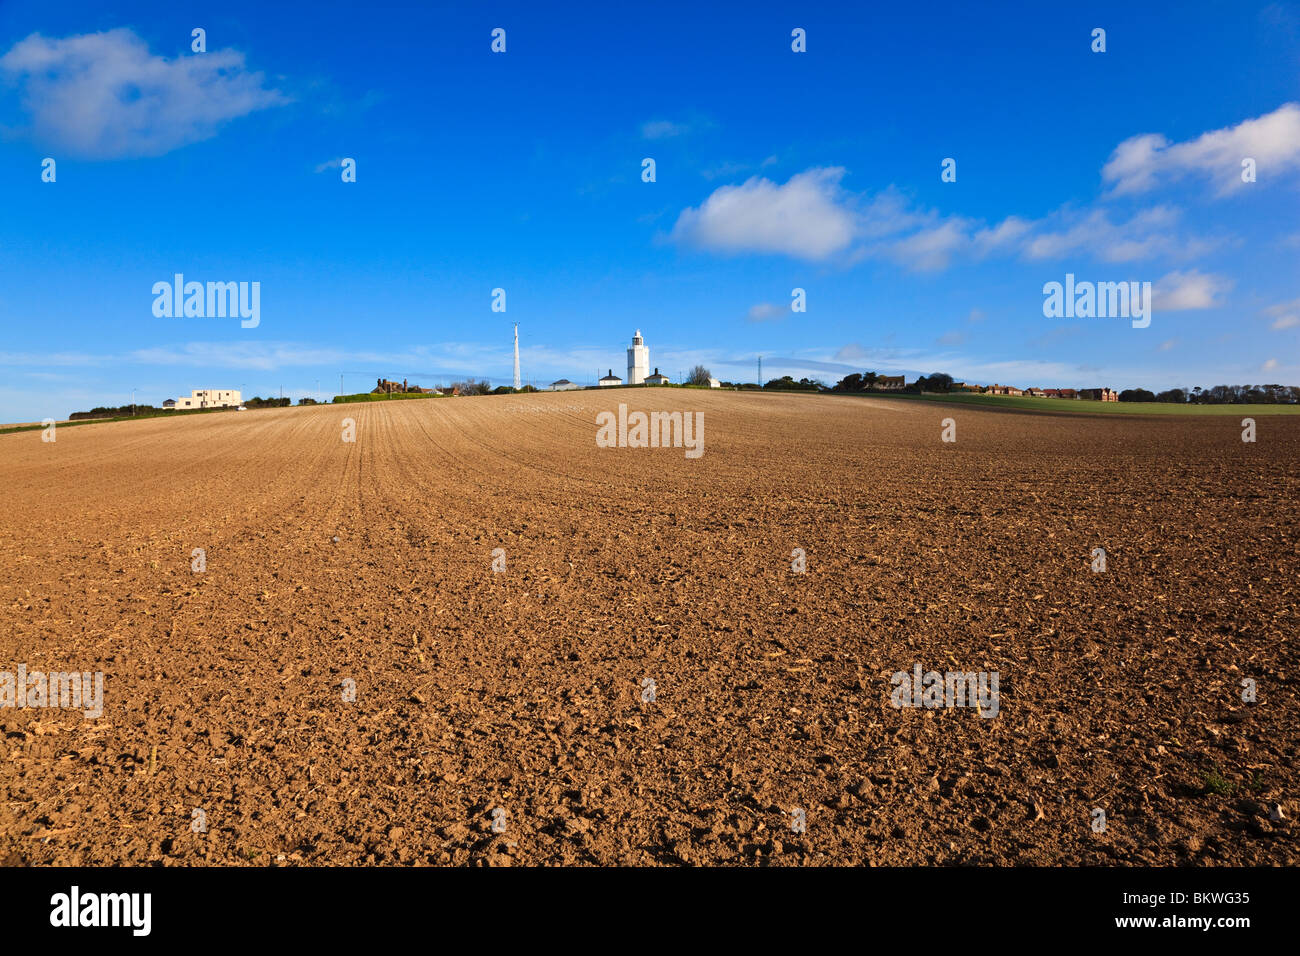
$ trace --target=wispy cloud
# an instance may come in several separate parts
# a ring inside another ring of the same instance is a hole
[[[812,167],[780,184],[759,176],[715,189],[698,207],[688,207],[679,216],[670,238],[678,242],[714,252],[776,254],[818,262],[838,257],[849,263],[870,259],[893,261],[915,271],[939,271],[959,257],[974,261],[997,255],[1039,261],[1081,256],[1107,263],[1129,263],[1154,260],[1189,261],[1207,254],[1229,241],[1222,237],[1188,234],[1180,210],[1167,202],[1123,214],[1099,203],[1081,208],[1065,203],[1037,220],[1012,214],[993,224],[918,206],[893,186],[872,194],[851,192],[843,187],[843,167]],[[1101,173],[1112,194],[1138,193],[1194,173],[1210,176],[1224,193],[1241,184],[1241,159],[1254,158],[1263,174],[1275,177],[1300,167],[1300,104],[1290,103],[1267,115],[1175,145],[1155,134],[1132,137],[1119,145]],[[1211,301],[1212,291],[1203,279],[1198,289],[1189,286],[1181,297],[1166,295],[1167,302]],[[1201,308],[1206,305],[1168,305],[1164,307]]]
[[[1195,139],[1175,144],[1162,134],[1150,133],[1132,137],[1119,144],[1102,170],[1102,176],[1114,195],[1146,192],[1190,176],[1200,176],[1212,184],[1217,195],[1222,196],[1248,185],[1242,181],[1242,161],[1247,158],[1255,159],[1259,183],[1283,180],[1290,171],[1300,168],[1300,103],[1287,103],[1270,113],[1224,128],[1206,132]]]
[[[664,120],[654,120],[643,123],[641,129],[641,136],[647,140],[658,140],[674,138],[685,134],[690,128],[687,124]]]
[[[33,132],[39,141],[61,147],[81,157],[104,159],[156,155],[212,137],[224,122],[290,101],[283,92],[265,87],[263,74],[247,69],[244,54],[228,49],[167,59],[150,53],[147,44],[130,29],[120,29],[55,39],[32,33],[0,57],[0,73],[22,88],[22,107],[30,114]]]
[[[1200,237],[1182,237],[1177,233],[1182,214],[1173,206],[1163,205],[1139,211],[1126,218],[1113,218],[1109,211],[1100,208],[1084,212],[1066,209],[1059,210],[1033,225],[1032,235],[1027,235],[1022,248],[1024,257],[1031,260],[1061,259],[1068,256],[1083,255],[1108,263],[1124,263],[1158,259],[1187,259],[1202,255],[1214,248],[1216,241]]]
[[[758,164],[729,161],[725,161],[714,166],[701,170],[701,175],[706,179],[710,180],[732,178],[751,173],[774,165],[779,161],[775,155],[771,155]]]
[[[1233,286],[1233,281],[1225,277],[1192,270],[1187,272],[1174,271],[1159,279],[1153,287],[1153,308],[1163,311],[1197,310],[1217,307],[1222,304],[1223,297]]]
[[[893,186],[872,195],[843,189],[844,168],[811,168],[780,185],[760,176],[716,189],[700,206],[682,211],[669,238],[679,243],[723,254],[755,253],[784,255],[809,261],[841,260],[850,264],[867,259],[892,261],[917,272],[945,270],[955,258],[978,261],[995,255],[1037,261],[1082,256],[1113,264],[1157,259],[1186,260],[1203,255],[1222,243],[1218,239],[1181,234],[1181,212],[1170,205],[1160,205],[1120,217],[1103,208],[1081,210],[1064,206],[1035,221],[1013,215],[991,225],[970,218],[919,207]]]
[[[0,352],[0,366],[17,367],[89,367],[112,364],[115,360],[114,356],[72,352],[32,353]]]
[[[1031,346],[1038,349],[1049,349],[1058,345],[1063,341],[1085,332],[1084,326],[1077,324],[1053,327],[1028,341]]]
[[[1265,314],[1275,319],[1270,326],[1274,330],[1284,330],[1300,326],[1300,298],[1277,304],[1264,309]]]
[[[747,312],[747,321],[754,322],[774,321],[781,318],[788,312],[788,307],[784,308],[772,303],[764,302],[752,306]]]

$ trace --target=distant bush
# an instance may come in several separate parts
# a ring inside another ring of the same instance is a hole
[[[796,382],[791,376],[787,375],[777,379],[770,380],[761,387],[766,390],[820,391],[826,390],[826,386],[821,381],[803,378]]]
[[[376,402],[439,398],[444,396],[427,393],[374,393],[369,392],[347,395],[334,396],[331,402],[338,403]]]
[[[870,371],[861,374],[852,373],[839,381],[830,390],[834,392],[852,392],[861,391],[871,387],[877,379],[877,373]]]
[[[103,418],[134,417],[163,413],[164,409],[146,405],[127,405],[115,407],[97,407],[87,411],[71,413],[68,420],[99,419]]]
[[[491,387],[489,381],[485,379],[481,380],[470,379],[452,383],[452,388],[458,388],[462,396],[479,395],[486,395],[491,393]]]

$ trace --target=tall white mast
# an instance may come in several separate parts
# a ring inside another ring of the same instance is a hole
[[[520,365],[518,337],[518,324],[514,323],[514,380],[513,387],[517,392],[521,387]]]

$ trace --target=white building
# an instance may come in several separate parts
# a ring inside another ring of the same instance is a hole
[[[654,374],[647,376],[644,380],[646,384],[657,385],[661,385],[670,384],[670,379],[666,376],[661,374],[656,366]]]
[[[612,375],[612,369],[610,369],[608,375],[599,379],[599,386],[604,387],[617,386],[622,385],[622,380],[618,377]]]
[[[566,379],[560,379],[550,384],[549,390],[556,391],[573,390],[580,389],[581,386]]]
[[[228,407],[239,406],[242,402],[240,390],[215,389],[192,390],[191,397],[182,397],[174,400],[172,405],[163,404],[165,409],[186,409]]]
[[[639,329],[638,329],[632,341],[632,345],[627,349],[627,384],[632,385],[644,383],[649,371],[649,359],[648,348],[645,344]]]
[[[709,380],[709,388],[721,388],[721,383],[718,379],[711,377]]]

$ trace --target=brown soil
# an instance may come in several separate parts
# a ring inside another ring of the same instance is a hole
[[[69,428],[47,445],[36,431],[0,436],[0,671],[104,671],[105,711],[97,720],[63,709],[0,709],[0,862],[48,864],[930,864],[1296,864],[1300,417],[1259,418],[1257,443],[1243,443],[1237,419],[1029,416],[881,399],[626,390],[280,410]],[[618,405],[704,412],[706,451],[596,448],[595,414]],[[1000,712],[989,720],[968,709],[895,709],[891,674],[922,669],[999,672]],[[956,419],[958,442],[939,441],[943,417]],[[341,420],[356,419],[357,442],[341,442]],[[805,549],[807,573],[791,573],[792,549]],[[206,572],[191,571],[192,549],[206,549]],[[1256,681],[1257,703],[1242,702],[1244,678]],[[1107,551],[1107,571],[1090,570],[1096,547]],[[1106,811],[1106,832],[1092,831],[1094,807]]]

